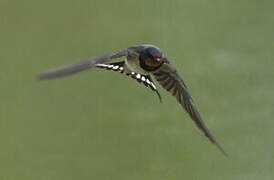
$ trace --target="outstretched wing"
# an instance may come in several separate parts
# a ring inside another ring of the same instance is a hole
[[[109,54],[85,60],[83,60],[77,63],[67,65],[44,72],[38,74],[37,77],[38,79],[43,80],[57,78],[72,75],[83,71],[91,68],[95,67],[95,65],[99,63],[103,63],[107,61],[112,59],[117,58],[124,56],[126,56],[128,52],[128,49],[126,49],[110,54]]]
[[[190,94],[189,93],[186,85],[177,72],[175,68],[174,68],[169,64],[164,63],[162,66],[158,71],[154,73],[155,79],[161,84],[163,88],[170,92],[174,96],[176,97],[178,101],[194,121],[198,127],[202,130],[206,137],[208,137],[210,141],[214,144],[226,155],[228,155],[226,153],[220,145],[215,139],[203,121],[199,113],[195,107]]]

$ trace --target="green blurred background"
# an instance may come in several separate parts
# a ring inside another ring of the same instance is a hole
[[[241,0],[237,1],[221,0],[168,0],[119,0],[113,1],[91,0],[74,1],[0,0],[0,79],[1,84],[0,123],[0,180],[72,180],[76,179],[117,180],[177,180],[181,179],[236,180],[272,180],[274,176],[273,138],[274,134],[274,85],[273,81],[274,73],[274,21],[273,0]],[[183,76],[208,126],[229,154],[228,158],[224,157],[198,130],[172,96],[160,89],[164,101],[161,105],[154,93],[132,80],[117,73],[107,72],[98,69],[86,72],[79,75],[57,80],[42,82],[35,80],[35,74],[50,68],[121,49],[134,44],[156,44],[162,49]]]

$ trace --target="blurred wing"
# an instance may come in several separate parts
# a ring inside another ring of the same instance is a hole
[[[83,60],[77,63],[67,65],[54,69],[52,69],[48,71],[40,73],[37,76],[38,79],[43,80],[57,78],[72,75],[86,70],[97,66],[94,66],[99,63],[103,63],[111,59],[118,58],[124,56],[126,56],[128,52],[127,49],[125,49],[118,52],[101,56],[96,57],[91,59]]]
[[[214,144],[226,155],[227,155],[223,149],[210,132],[203,121],[199,113],[195,107],[192,100],[191,96],[187,90],[187,88],[185,84],[181,78],[178,74],[175,68],[174,68],[169,64],[163,64],[160,70],[155,73],[154,74],[156,80],[161,84],[163,88],[170,92],[174,96],[176,97],[178,101],[194,121],[198,127],[202,130],[206,137],[208,137],[210,141]]]

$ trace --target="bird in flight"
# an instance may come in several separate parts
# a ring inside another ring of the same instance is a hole
[[[104,55],[89,59],[83,60],[77,63],[67,65],[44,72],[38,74],[37,77],[38,79],[43,80],[57,78],[72,75],[93,68],[99,68],[119,72],[128,76],[134,79],[143,84],[155,92],[161,101],[161,97],[151,77],[152,75],[163,88],[172,94],[182,106],[188,114],[198,127],[211,142],[216,145],[219,150],[225,155],[227,155],[225,151],[210,132],[201,117],[193,102],[192,98],[188,90],[186,85],[182,79],[179,75],[177,71],[171,64],[167,58],[163,54],[159,48],[153,45],[138,45],[129,47],[120,51]],[[107,63],[107,62],[120,57],[125,57],[124,61],[115,62],[111,63]]]

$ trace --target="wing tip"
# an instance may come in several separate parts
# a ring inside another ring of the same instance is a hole
[[[38,80],[46,80],[47,78],[45,76],[44,77],[42,73],[38,73],[40,74],[35,75],[35,79]]]
[[[36,80],[49,80],[57,77],[53,76],[46,72],[41,72],[43,73],[38,73],[35,77]]]
[[[216,142],[213,142],[216,146],[222,153],[225,157],[228,157],[229,156],[227,152],[223,149],[221,145],[215,141]]]

